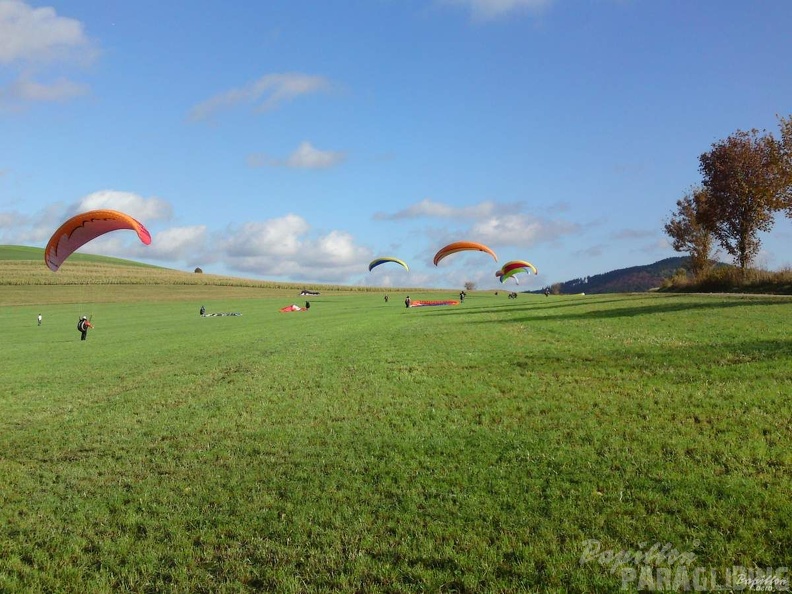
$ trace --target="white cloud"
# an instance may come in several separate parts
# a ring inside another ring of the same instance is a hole
[[[371,258],[370,251],[355,244],[354,238],[344,231],[334,230],[319,236],[310,236],[311,227],[303,218],[293,214],[261,222],[250,222],[237,229],[229,229],[229,239],[220,242],[220,258],[230,270],[262,276],[283,276],[295,280],[312,280],[320,282],[344,282],[351,275],[362,271]]]
[[[654,236],[658,233],[656,231],[641,229],[622,229],[611,233],[611,238],[618,240],[624,240],[645,239],[645,238]]]
[[[171,208],[168,203],[158,198],[144,198],[133,193],[108,190],[102,190],[88,195],[68,206],[61,203],[52,203],[38,213],[31,215],[10,211],[0,212],[0,242],[12,244],[44,246],[55,230],[70,217],[85,211],[100,209],[109,209],[121,211],[137,219],[146,226],[153,221],[168,220],[171,216]],[[94,242],[85,250],[110,255],[130,256],[134,254],[124,248],[135,244],[120,235],[106,240],[96,239],[98,249],[94,247]],[[147,252],[134,252],[135,256],[150,257]]]
[[[473,219],[478,219],[498,213],[505,214],[516,212],[520,209],[521,204],[500,204],[490,201],[485,201],[475,205],[464,207],[457,207],[434,201],[427,198],[402,210],[392,214],[382,213],[375,213],[374,218],[378,220],[398,220],[422,218]]]
[[[185,261],[189,264],[199,264],[207,261],[206,253],[207,231],[205,225],[184,227],[173,227],[157,233],[152,239],[151,245],[140,251],[140,255],[148,259],[167,261]]]
[[[96,45],[85,35],[81,21],[58,15],[52,7],[34,8],[19,0],[0,0],[0,65],[12,69],[17,73],[11,77],[11,82],[0,90],[0,106],[5,107],[20,107],[32,101],[61,101],[86,94],[87,87],[61,76],[46,84],[37,79],[42,70],[56,65],[87,65],[99,54]]]
[[[474,19],[479,20],[492,20],[504,17],[517,12],[527,11],[537,13],[548,7],[555,0],[440,0],[443,2],[449,4],[461,5],[469,9]]]
[[[170,214],[170,206],[158,199],[144,199],[129,193],[106,191],[95,193],[68,207],[61,203],[50,204],[43,210],[31,215],[10,211],[0,212],[0,243],[16,245],[28,245],[44,247],[57,228],[70,217],[78,213],[99,208],[112,208],[128,213],[142,222],[159,219]],[[80,248],[81,252],[136,259],[187,259],[191,251],[202,246],[200,232],[172,229],[156,235],[151,247],[142,244],[134,233],[123,232],[106,234],[91,241]]]
[[[31,217],[15,211],[0,212],[0,244],[17,245],[29,245],[36,242],[39,238],[33,226],[34,223]]]
[[[301,96],[317,93],[326,90],[329,86],[329,82],[325,77],[308,75],[300,73],[268,74],[255,81],[243,87],[231,89],[200,103],[192,108],[189,115],[191,120],[198,121],[207,119],[218,111],[234,107],[239,104],[256,104],[256,111],[267,111],[275,109],[285,102]]]
[[[309,229],[309,225],[301,216],[290,214],[283,217],[261,222],[247,222],[239,229],[229,229],[230,237],[227,241],[224,250],[227,256],[233,260],[243,261],[248,258],[258,259],[272,256],[285,257],[290,257],[298,255],[303,247],[301,238]]]
[[[170,204],[163,200],[155,197],[145,198],[133,193],[113,190],[101,190],[86,196],[78,201],[71,209],[71,215],[85,211],[99,209],[108,209],[117,210],[129,215],[138,220],[145,225],[151,221],[170,219],[172,212]]]
[[[21,76],[4,90],[0,88],[0,97],[3,103],[14,103],[34,101],[44,101],[48,102],[63,101],[88,94],[89,90],[87,86],[69,80],[62,77],[48,84],[34,81],[25,76]]]
[[[49,62],[66,58],[84,57],[94,53],[94,49],[84,33],[82,23],[74,19],[58,16],[55,9],[48,7],[34,8],[19,0],[2,0],[0,4],[0,64],[10,64],[16,62]]]
[[[172,265],[181,261],[190,268],[201,266],[206,272],[209,264],[217,264],[230,273],[241,273],[263,278],[282,277],[295,281],[345,283],[352,277],[363,273],[372,257],[370,250],[358,244],[350,233],[342,230],[314,233],[306,220],[294,213],[282,217],[245,223],[237,227],[230,227],[221,233],[210,233],[205,225],[171,227],[153,234],[152,241],[148,246],[141,243],[133,232],[109,233],[95,239],[81,248],[82,252],[147,261],[160,261]],[[143,198],[135,194],[110,190],[92,193],[68,208],[61,204],[54,204],[33,216],[13,211],[0,211],[0,243],[44,246],[55,229],[70,216],[78,212],[100,208],[112,208],[126,212],[144,223],[170,217],[170,206],[158,198]]]
[[[64,205],[55,203],[50,205],[43,210],[33,215],[24,214],[13,211],[0,212],[0,243],[19,245],[39,245],[43,247],[52,234],[65,219],[64,212]]]
[[[356,265],[368,257],[368,251],[360,247],[355,245],[353,237],[348,233],[341,231],[334,230],[310,243],[313,255],[312,259],[322,265],[343,266]]]
[[[591,258],[598,258],[604,255],[610,250],[610,246],[603,244],[597,244],[589,246],[585,249],[576,251],[575,254],[577,256]]]
[[[248,158],[248,164],[252,167],[262,167],[267,166],[297,168],[302,169],[324,169],[332,167],[341,163],[345,160],[345,155],[343,152],[331,151],[324,151],[317,149],[308,141],[304,141],[299,146],[288,158],[281,160],[272,158],[263,154],[250,155]]]
[[[28,217],[19,213],[11,211],[12,212],[0,212],[0,230],[11,230],[21,224],[27,223]]]
[[[0,243],[44,246],[56,229],[68,218],[82,212],[98,209],[109,209],[121,211],[135,218],[148,227],[150,222],[168,220],[171,216],[171,206],[159,198],[144,198],[134,193],[104,190],[87,195],[68,207],[61,203],[54,203],[35,215],[27,215],[14,212],[0,212]],[[188,228],[175,228],[156,234],[150,247],[143,245],[133,233],[111,233],[93,240],[81,248],[82,252],[130,258],[163,260],[180,259],[191,260],[190,256],[202,248],[204,240],[202,227]]]
[[[552,241],[562,236],[579,232],[579,226],[573,223],[536,218],[523,214],[518,215],[496,216],[477,222],[471,229],[470,235],[485,243],[495,245],[525,247],[531,247],[542,241]]]
[[[291,167],[300,168],[307,168],[311,169],[332,167],[344,160],[344,153],[329,151],[322,151],[315,148],[308,142],[303,142],[298,148],[287,160],[286,164]]]

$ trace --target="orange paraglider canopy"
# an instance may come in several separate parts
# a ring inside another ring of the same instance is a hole
[[[459,241],[447,245],[439,250],[434,257],[433,263],[436,265],[444,258],[448,255],[462,251],[474,250],[484,252],[490,254],[495,260],[497,263],[497,255],[487,246],[480,243],[468,241]]]
[[[152,236],[142,224],[132,217],[119,211],[109,210],[92,210],[75,216],[69,219],[60,226],[51,237],[45,249],[44,258],[47,265],[52,271],[56,271],[70,255],[85,244],[105,233],[117,230],[126,229],[134,230],[143,244],[150,245]]]

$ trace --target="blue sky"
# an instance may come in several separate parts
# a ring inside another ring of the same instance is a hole
[[[522,278],[522,290],[675,256],[662,227],[680,197],[700,181],[697,157],[733,132],[755,128],[778,134],[778,116],[792,116],[792,4],[786,0],[336,0],[279,2],[199,0],[0,0],[0,243],[43,247],[56,227],[71,214],[94,208],[115,208],[138,218],[154,236],[151,246],[142,246],[132,232],[116,232],[86,245],[83,251],[126,257],[183,270],[308,283],[461,288],[468,280],[481,289],[500,288],[493,258],[480,252],[455,254],[434,267],[432,257],[447,242],[466,240],[483,242],[497,252],[499,263],[522,258],[536,265],[540,275]],[[764,237],[758,265],[773,269],[792,266],[792,224],[780,215],[772,232]],[[368,263],[376,256],[395,256],[409,263],[410,272],[390,263],[368,271]]]

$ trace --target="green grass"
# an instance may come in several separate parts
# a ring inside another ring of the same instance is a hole
[[[312,299],[310,311],[281,315],[280,306],[304,302],[291,288],[258,292],[248,287],[108,286],[0,286],[4,339],[0,344],[3,386],[0,401],[0,591],[131,592],[410,592],[621,591],[620,574],[601,562],[580,563],[587,541],[598,540],[604,550],[638,550],[659,542],[696,555],[694,567],[789,567],[792,560],[792,340],[789,333],[792,299],[781,297],[725,297],[657,294],[560,297],[473,293],[460,306],[406,310],[394,290],[387,305],[378,293],[330,291]],[[95,328],[82,343],[74,325],[80,313],[92,314]],[[201,303],[210,311],[240,311],[241,317],[199,318]],[[440,293],[410,291],[414,298],[437,298]],[[69,300],[57,302],[58,291],[69,289]]]

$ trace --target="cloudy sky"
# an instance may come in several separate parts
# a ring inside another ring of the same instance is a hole
[[[738,129],[778,132],[778,116],[792,116],[792,4],[787,0],[293,0],[280,2],[200,0],[0,0],[0,243],[43,247],[56,227],[71,214],[95,208],[114,208],[140,219],[154,238],[144,247],[132,232],[120,231],[85,246],[84,251],[127,257],[177,269],[295,282],[459,288],[469,280],[481,288],[498,288],[493,258],[480,252],[456,254],[433,266],[433,255],[446,243],[459,240],[481,241],[496,251],[500,263],[523,258],[537,266],[540,275],[522,280],[524,290],[675,256],[662,229],[677,200],[699,182],[698,156]],[[758,264],[773,269],[792,266],[792,224],[780,216],[773,231],[764,237]],[[409,263],[410,272],[390,263],[368,271],[368,263],[377,256],[395,256]]]

